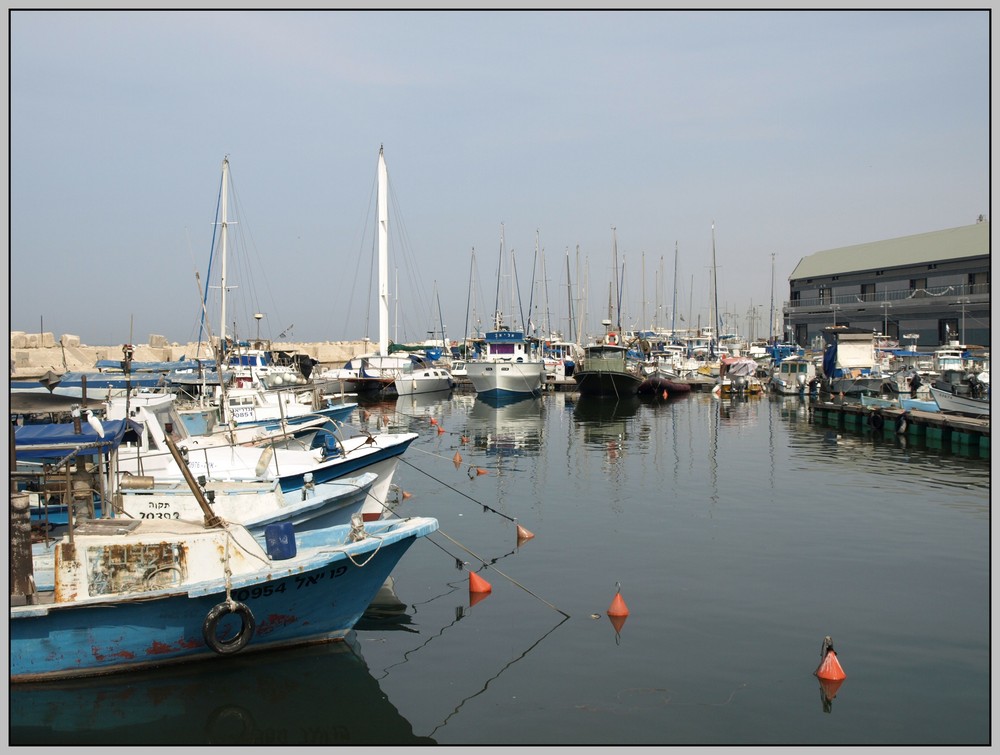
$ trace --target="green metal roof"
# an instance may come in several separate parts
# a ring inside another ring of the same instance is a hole
[[[791,281],[848,273],[938,262],[986,255],[990,255],[990,222],[986,220],[972,225],[821,251],[802,258],[790,276]]]

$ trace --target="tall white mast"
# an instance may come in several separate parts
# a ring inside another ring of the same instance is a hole
[[[223,159],[222,171],[221,214],[221,273],[220,286],[221,290],[220,307],[221,326],[220,331],[220,349],[225,349],[226,331],[226,302],[227,244],[227,230],[228,226],[227,215],[228,173],[229,169],[228,156]]]
[[[388,356],[389,328],[389,319],[388,268],[388,235],[387,172],[382,146],[380,145],[378,165],[378,192],[377,196],[378,212],[378,251],[379,293],[378,297],[379,305],[379,355]]]

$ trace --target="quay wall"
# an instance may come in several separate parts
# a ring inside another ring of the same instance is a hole
[[[63,333],[58,339],[51,332],[33,333],[10,331],[10,378],[20,380],[39,378],[50,372],[60,374],[67,372],[92,371],[99,360],[122,360],[122,344],[110,346],[92,346],[83,344],[78,336]],[[299,354],[306,354],[319,363],[316,369],[324,369],[341,365],[356,355],[371,350],[371,342],[363,339],[352,341],[334,341],[305,343],[295,342],[272,342],[272,349]],[[183,344],[168,342],[164,336],[150,335],[146,343],[133,344],[133,362],[176,361],[198,355],[209,355],[211,351],[208,342],[195,342]]]

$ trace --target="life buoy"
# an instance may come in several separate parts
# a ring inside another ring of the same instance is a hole
[[[248,606],[242,603],[233,601],[225,601],[213,607],[206,616],[203,625],[203,635],[206,645],[220,655],[234,654],[243,649],[249,642],[255,631],[255,620]],[[237,614],[241,620],[240,630],[232,637],[220,639],[216,632],[218,623],[222,618],[230,613]]]
[[[616,333],[608,333],[606,340],[609,345],[618,345],[619,341],[618,334]]]

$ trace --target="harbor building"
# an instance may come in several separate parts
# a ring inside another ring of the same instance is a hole
[[[783,309],[786,336],[807,349],[831,325],[872,330],[913,349],[930,350],[953,341],[990,348],[990,222],[981,215],[976,224],[821,251],[803,257],[789,277],[790,296]]]

